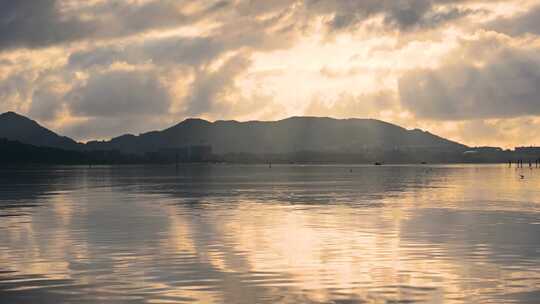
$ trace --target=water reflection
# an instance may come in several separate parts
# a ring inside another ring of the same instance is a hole
[[[2,218],[0,229],[0,303],[80,303],[113,302],[117,303],[190,302],[215,303],[415,303],[535,303],[540,289],[540,215],[539,171],[525,171],[527,178],[520,181],[515,170],[499,166],[440,166],[352,167],[325,166],[238,166],[217,165],[213,166],[161,167],[118,167],[37,169],[11,172],[2,176],[0,205],[11,207],[0,209],[2,215],[17,215]]]

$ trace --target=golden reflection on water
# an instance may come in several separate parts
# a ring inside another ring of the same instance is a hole
[[[364,172],[324,184],[328,171],[302,172],[300,179],[319,178],[311,183],[298,183],[290,175],[294,168],[268,181],[226,183],[208,181],[216,172],[199,181],[179,180],[177,175],[145,176],[144,172],[104,172],[78,180],[79,186],[50,195],[31,196],[27,199],[40,204],[27,215],[18,217],[3,217],[0,229],[0,272],[0,299],[21,300],[31,291],[51,300],[71,300],[154,303],[178,302],[221,303],[290,302],[325,303],[343,301],[354,303],[391,303],[395,301],[431,303],[500,303],[505,296],[508,301],[527,303],[538,294],[540,283],[539,233],[540,171],[529,171],[525,180],[517,179],[515,169],[487,166],[483,167],[436,167],[393,169],[378,176],[377,184],[365,186]],[[104,181],[99,174],[110,174]],[[283,197],[295,197],[294,203]]]

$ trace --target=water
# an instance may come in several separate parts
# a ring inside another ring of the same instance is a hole
[[[4,169],[0,171],[0,303],[383,303],[540,303],[540,169],[514,169],[501,165],[479,166],[272,166],[201,165],[181,167],[75,167]]]

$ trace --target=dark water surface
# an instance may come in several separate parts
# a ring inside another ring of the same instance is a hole
[[[540,303],[540,169],[514,169],[501,165],[479,166],[272,166],[199,165],[176,168],[172,167],[66,167],[35,169],[0,169],[0,303],[412,303]]]

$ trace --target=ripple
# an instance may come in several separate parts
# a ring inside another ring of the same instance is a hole
[[[347,166],[277,166],[270,171],[260,166],[185,167],[177,172],[166,167],[103,167],[92,169],[33,170],[16,173],[17,179],[0,185],[0,218],[0,303],[177,303],[181,302],[224,303],[497,303],[535,303],[540,285],[540,205],[539,178],[532,174],[525,184],[511,178],[514,172],[495,166],[467,167],[432,166],[429,171],[424,167],[357,167],[351,175]]]

